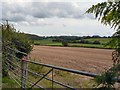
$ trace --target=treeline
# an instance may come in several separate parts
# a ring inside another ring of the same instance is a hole
[[[96,38],[111,38],[111,36],[104,36],[102,37],[98,35],[88,36],[40,36],[32,34],[26,34],[30,39],[35,40],[39,40],[48,39],[52,39],[54,41],[59,41],[57,42],[61,41],[60,42],[63,40],[70,41],[83,39]]]
[[[101,42],[97,40],[93,41],[89,41],[84,39],[82,39],[78,41],[73,41],[70,43],[76,43],[89,44],[103,44]]]
[[[98,40],[90,41],[86,39],[95,38],[112,38],[110,36],[106,37],[108,36],[104,36],[102,37],[97,35],[89,36],[80,36],[82,37],[78,36],[46,36],[48,37],[43,36],[39,36],[31,34],[26,34],[30,39],[35,40],[43,40],[47,39],[45,40],[50,39],[53,41],[51,42],[56,42],[69,43],[75,43],[88,44],[103,44]]]

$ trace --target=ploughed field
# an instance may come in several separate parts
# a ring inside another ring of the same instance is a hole
[[[112,59],[111,61],[112,57],[111,54],[113,50],[103,49],[86,48],[74,47],[61,47],[45,46],[34,46],[33,51],[31,53],[32,60],[35,60],[46,64],[50,64],[63,67],[68,68],[79,70],[90,72],[97,73],[101,73],[105,70],[109,68],[112,64]]]

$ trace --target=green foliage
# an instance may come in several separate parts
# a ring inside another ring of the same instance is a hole
[[[114,42],[116,47],[116,51],[118,51],[120,57],[120,31],[118,31],[114,33],[112,41],[113,39]]]
[[[106,25],[110,25],[112,28],[116,29],[116,31],[113,35],[112,40],[109,44],[113,47],[115,47],[118,52],[120,53],[120,49],[119,51],[120,47],[120,40],[117,39],[120,39],[120,0],[116,1],[117,2],[113,1],[113,2],[108,1],[110,2],[105,2],[99,3],[96,5],[94,5],[85,12],[87,13],[91,13],[95,14],[95,17],[99,19],[97,20],[101,20],[101,24],[102,23]]]
[[[97,83],[97,87],[102,88],[111,89],[109,88],[114,88],[114,85],[116,81],[115,78],[119,78],[120,72],[119,74],[120,68],[120,64],[117,65],[111,68],[102,74],[96,77],[95,80]]]
[[[31,45],[32,43],[27,37],[24,33],[16,33],[15,37],[13,38],[12,39],[12,43],[13,43],[15,48],[18,50],[27,54],[30,53],[31,49],[32,51],[32,46]],[[23,56],[23,54],[19,53],[15,54],[18,56],[16,57],[22,58]]]
[[[93,42],[93,44],[101,44],[101,42],[96,40],[96,41]]]
[[[2,25],[2,35],[3,49],[3,51],[6,46],[13,47],[13,48],[18,50],[27,54],[31,52],[29,51],[31,51],[33,47],[32,46],[32,41],[28,39],[26,35],[25,34],[18,31],[18,33],[16,30],[13,25],[8,24],[8,21],[7,23]]]
[[[111,38],[89,38],[84,40],[87,40],[91,42],[97,41],[101,42],[101,44],[105,45],[111,41]]]
[[[88,13],[93,13],[97,19],[102,21],[100,22],[106,25],[110,25],[112,29],[113,28],[116,29],[116,32],[113,34],[112,39],[109,43],[110,46],[114,48],[115,48],[118,53],[117,59],[118,58],[120,62],[120,57],[119,59],[120,55],[120,0],[118,0],[116,3],[116,0],[114,0],[111,2],[112,1],[99,3],[96,5],[94,5],[85,12]],[[118,64],[113,66],[112,68],[108,70],[104,73],[96,78],[95,81],[97,82],[98,86],[101,85],[103,86],[99,87],[103,89],[108,89],[108,90],[113,87],[113,86],[115,83],[114,77],[115,78],[120,76],[120,65],[118,62]]]
[[[62,45],[64,46],[68,46],[68,42],[66,41],[62,41]]]
[[[12,79],[7,77],[3,77],[5,78],[2,78],[2,89],[5,90],[6,88],[20,88],[16,82]],[[18,90],[19,90],[20,89],[18,89]]]
[[[69,47],[79,47],[92,48],[98,48],[107,49],[105,48],[110,49],[112,49],[112,47],[107,45],[108,46],[104,46],[109,42],[110,42],[111,38],[90,38],[86,39],[83,39],[89,41],[90,43],[88,44],[84,44],[80,43],[80,40],[77,40],[73,42],[67,44],[69,44]],[[49,46],[63,46],[61,42],[52,42],[52,39],[45,39],[41,40],[36,40],[34,41],[34,45],[38,45]],[[93,44],[94,41],[99,41],[102,43],[100,44]]]
[[[85,44],[73,43],[69,43],[69,46],[72,47],[80,47],[89,48],[93,48],[106,49],[112,49],[112,48],[108,46],[106,48],[105,45],[99,44]]]
[[[10,60],[14,60],[14,59],[6,54],[7,53],[9,53],[15,55],[19,58],[21,59],[25,54],[17,53],[13,51],[6,48],[7,47],[12,47],[10,48],[18,50],[27,54],[29,54],[32,49],[32,44],[31,40],[29,40],[25,34],[18,31],[18,33],[16,30],[13,25],[8,24],[8,20],[5,24],[1,24],[0,27],[2,27],[2,49],[3,53],[2,51],[3,61],[3,65],[2,63],[3,67],[3,76],[8,74],[5,73],[7,73],[6,69],[4,63],[5,65],[6,58]]]
[[[114,2],[105,2],[99,3],[96,5],[94,5],[85,12],[90,13],[94,13],[95,17],[99,19],[97,20],[101,20],[101,23],[104,23],[106,26],[107,24],[111,26],[111,27],[118,28],[119,30],[120,26],[120,12],[119,14],[120,10],[120,1],[116,2],[112,1]]]

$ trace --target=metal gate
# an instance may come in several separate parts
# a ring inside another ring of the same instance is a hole
[[[49,88],[54,89],[60,87],[58,88],[62,88],[73,89],[73,90],[77,88],[72,86],[68,83],[67,85],[65,82],[65,84],[61,82],[54,79],[54,78],[58,76],[54,76],[57,75],[61,73],[66,72],[65,74],[69,74],[74,76],[72,77],[77,77],[78,75],[83,76],[85,76],[93,78],[97,76],[97,74],[93,73],[87,72],[76,70],[60,67],[47,64],[45,64],[38,62],[29,60],[29,59],[30,58],[26,57],[27,54],[11,48],[9,47],[7,47],[5,48],[11,52],[14,52],[14,54],[9,53],[5,53],[5,60],[6,58],[5,65],[6,67],[9,71],[10,76],[15,80],[18,85],[20,85],[21,89],[23,90],[37,88],[44,89]],[[49,84],[49,87],[43,87],[40,83],[43,79],[48,81],[51,82],[46,84]],[[25,56],[23,59],[21,59],[15,56],[15,53],[19,53],[17,52],[24,54]],[[66,77],[71,79],[70,83],[71,81],[72,83],[72,78],[70,77]],[[120,80],[115,80],[118,82],[120,82]]]

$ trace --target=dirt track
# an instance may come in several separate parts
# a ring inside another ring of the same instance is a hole
[[[97,73],[100,73],[111,66],[112,65],[111,54],[112,50],[99,49],[85,48],[69,47],[59,47],[43,46],[34,46],[34,48],[31,54],[31,56],[32,58],[42,62],[43,63],[55,65],[64,67],[74,69],[85,71]]]

